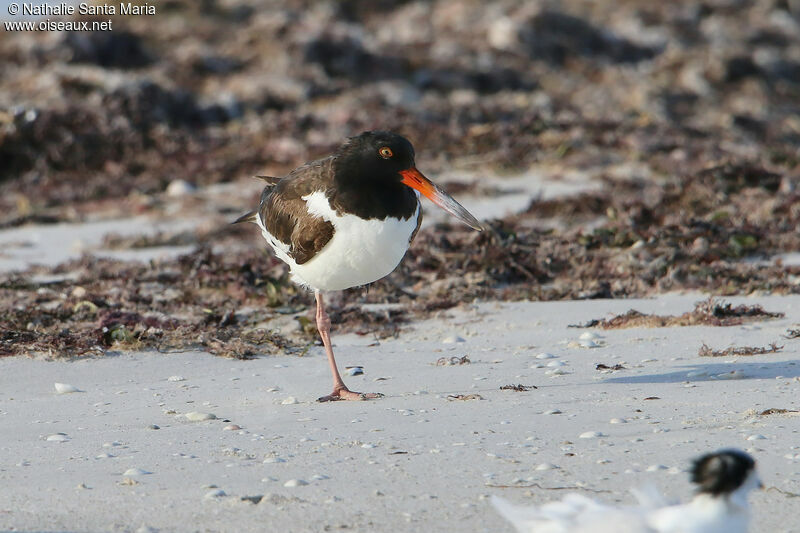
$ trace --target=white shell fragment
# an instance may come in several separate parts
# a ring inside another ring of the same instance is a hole
[[[583,433],[579,435],[579,438],[584,439],[589,439],[603,437],[607,435],[597,431],[589,431]]]
[[[284,487],[288,487],[290,488],[308,485],[308,482],[304,480],[300,479],[290,479],[284,483]]]
[[[208,492],[204,495],[204,499],[209,500],[225,497],[227,495],[224,490],[220,489],[215,489]]]
[[[62,383],[57,383],[54,383],[55,390],[59,394],[65,394],[79,392],[83,392],[76,387],[70,384]]]
[[[70,440],[70,439],[66,434],[62,433],[56,433],[58,434],[53,434],[46,437],[45,441],[56,442],[66,442]]]
[[[348,366],[350,367],[346,367],[346,374],[351,376],[355,376],[364,374],[363,367],[359,366]]]
[[[167,381],[172,382],[178,382],[187,381],[185,380],[187,379],[182,376],[178,375],[174,375],[167,378]]]
[[[449,344],[462,343],[467,341],[463,338],[457,335],[452,335],[454,336],[449,336],[443,339],[442,342],[444,344]]]
[[[206,413],[193,411],[183,415],[190,421],[196,421],[213,420],[217,418],[215,414],[211,413]]]
[[[538,359],[542,360],[547,359],[552,359],[558,357],[553,354],[545,352],[536,355],[535,358]]]
[[[282,406],[283,405],[292,405],[297,404],[299,403],[297,399],[292,396],[290,396],[281,401]]]
[[[131,468],[127,470],[121,475],[128,477],[126,476],[138,476],[152,474],[152,472],[146,471],[142,469],[138,468]]]

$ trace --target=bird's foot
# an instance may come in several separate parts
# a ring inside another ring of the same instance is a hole
[[[345,387],[337,388],[329,395],[318,398],[318,402],[324,402],[345,400],[352,401],[359,401],[382,398],[384,395],[380,393],[362,393],[351,391]]]

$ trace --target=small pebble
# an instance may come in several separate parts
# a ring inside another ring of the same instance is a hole
[[[551,463],[541,463],[535,467],[535,470],[539,471],[543,471],[555,469],[561,468],[560,467]]]
[[[178,382],[187,381],[185,380],[187,379],[182,376],[178,375],[174,375],[169,377],[166,379],[170,382]]]
[[[77,286],[72,289],[71,294],[72,297],[78,299],[82,299],[86,297],[87,291],[84,287],[78,286]]]
[[[70,439],[66,434],[62,433],[56,433],[58,434],[53,434],[46,437],[46,440],[52,442],[66,442],[70,440]]]
[[[297,404],[299,403],[297,399],[292,396],[290,396],[281,401],[282,406],[283,405],[292,405]]]
[[[455,336],[449,336],[443,339],[442,342],[444,344],[450,344],[461,343],[466,342],[466,340],[458,335],[453,335]]]
[[[363,367],[358,366],[354,366],[352,367],[347,367],[345,371],[347,375],[353,376],[362,375],[364,374]]]
[[[147,427],[150,429],[155,430],[159,430],[160,428],[159,426],[155,424],[152,424]]]
[[[59,394],[66,394],[78,392],[82,392],[78,388],[72,385],[63,383],[54,383],[55,390]]]
[[[557,357],[553,354],[544,352],[545,353],[540,353],[535,356],[536,358],[541,360],[546,359],[552,359]]]
[[[581,434],[580,434],[579,438],[584,439],[589,439],[602,437],[607,436],[602,433],[597,431],[588,431],[590,432],[585,432]]]
[[[655,464],[655,465],[648,466],[646,470],[648,472],[653,472],[663,470],[667,470],[668,468],[667,466],[659,464]]]
[[[174,197],[178,197],[187,195],[192,193],[196,190],[196,186],[182,179],[175,179],[168,184],[166,191],[167,196]]]
[[[185,414],[184,417],[191,421],[199,421],[212,420],[217,419],[216,415],[212,413],[208,413],[198,412],[193,411]]]
[[[290,479],[284,483],[284,487],[286,487],[290,488],[308,485],[308,482],[304,480],[300,479]]]
[[[628,422],[624,419],[618,418],[612,418],[609,422],[609,423],[614,424],[622,424]]]
[[[543,414],[550,415],[559,414],[563,414],[561,413],[563,412],[558,409],[551,409],[544,412],[543,413]]]
[[[766,437],[760,434],[752,434],[754,435],[749,435],[747,438],[748,441],[762,440],[766,440]]]
[[[224,427],[223,430],[228,431],[240,430],[241,428],[239,425],[235,424],[229,424]]]

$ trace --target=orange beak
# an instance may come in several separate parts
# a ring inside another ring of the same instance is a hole
[[[484,229],[480,222],[460,204],[442,189],[427,178],[414,167],[399,172],[403,178],[402,183],[418,191],[440,207],[474,229],[480,231]]]

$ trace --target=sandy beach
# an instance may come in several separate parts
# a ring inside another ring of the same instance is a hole
[[[752,533],[800,533],[800,1],[724,0],[669,2],[402,0],[224,0],[149,2],[148,14],[81,15],[79,23],[108,23],[107,30],[55,31],[28,25],[31,2],[0,2],[0,391],[0,532],[96,533],[215,532],[511,533],[512,529],[489,505],[493,494],[520,505],[540,505],[574,491],[611,504],[634,504],[628,489],[651,485],[676,502],[693,497],[687,471],[694,457],[725,447],[740,448],[755,456],[766,490],[752,494]],[[375,401],[318,403],[331,390],[330,373],[315,322],[314,296],[293,282],[254,224],[230,224],[259,205],[265,177],[306,176],[320,205],[271,211],[284,239],[323,244],[327,223],[302,224],[302,236],[289,227],[306,215],[359,213],[354,235],[376,236],[377,228],[395,227],[393,239],[355,237],[322,264],[353,276],[349,287],[384,276],[415,234],[400,264],[381,280],[325,295],[337,360],[351,389],[385,395]],[[410,187],[423,173],[471,213],[440,209],[423,196],[419,232],[413,233],[417,205],[397,181]],[[366,144],[348,156],[347,139],[375,129],[394,132],[408,141]],[[367,186],[341,205],[332,199],[355,175]],[[337,163],[315,177],[295,169],[333,154]],[[79,22],[77,17],[51,15],[51,22]]]
[[[382,342],[352,334],[334,336],[342,366],[362,365],[363,375],[345,377],[353,389],[386,394],[383,400],[318,404],[315,397],[327,392],[329,377],[321,347],[313,348],[305,357],[262,357],[246,362],[200,353],[129,353],[71,361],[22,358],[0,358],[0,420],[3,430],[0,505],[0,530],[19,531],[476,531],[512,531],[490,507],[487,497],[495,493],[515,502],[533,504],[559,498],[567,487],[605,501],[633,503],[627,488],[652,484],[677,501],[689,499],[691,489],[685,471],[692,456],[722,447],[739,447],[755,455],[767,490],[753,495],[754,531],[799,532],[800,444],[797,439],[800,379],[797,341],[781,338],[797,319],[800,297],[731,298],[731,303],[761,304],[767,311],[787,313],[785,318],[730,327],[683,327],[615,330],[577,329],[569,326],[635,309],[645,313],[682,314],[704,296],[686,293],[645,300],[532,303],[482,303],[457,307]],[[698,347],[767,346],[774,341],[785,347],[778,353],[739,357],[699,358]],[[81,392],[58,394],[53,383],[70,384]],[[469,364],[436,365],[441,358],[457,363],[467,356]],[[505,385],[535,386],[527,390],[500,390]],[[624,369],[596,370],[598,364]]]

